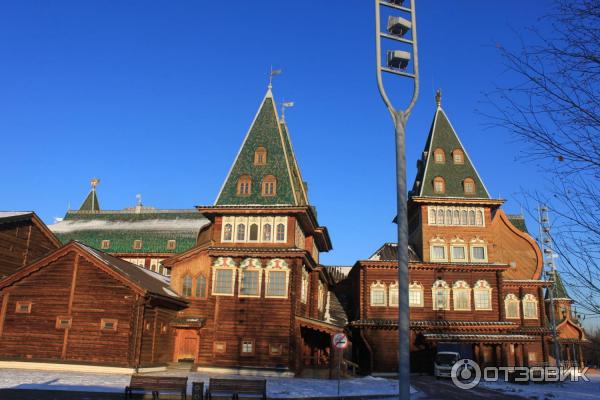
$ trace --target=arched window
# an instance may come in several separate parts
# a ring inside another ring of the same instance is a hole
[[[437,213],[435,208],[431,207],[429,207],[428,210],[428,214],[429,224],[431,225],[435,225],[436,223],[436,217]]]
[[[516,319],[520,318],[519,305],[519,301],[517,297],[513,294],[511,293],[512,294],[508,294],[505,298],[505,310],[506,318],[509,319]]]
[[[438,237],[430,240],[430,257],[432,261],[447,261],[446,244],[444,240]]]
[[[446,159],[444,150],[440,148],[438,148],[434,150],[434,160],[436,164],[441,164],[445,163]]]
[[[371,284],[370,293],[370,300],[371,306],[387,306],[386,295],[386,289],[384,284],[378,281]]]
[[[224,226],[223,242],[224,241],[231,241],[233,236],[233,228],[232,224],[228,223]]]
[[[262,183],[262,195],[265,196],[275,196],[276,194],[276,178],[272,175],[268,175],[263,178]]]
[[[254,223],[250,225],[249,232],[249,240],[252,241],[258,241],[258,235],[259,229],[258,224]]]
[[[465,178],[463,182],[463,187],[465,195],[466,194],[475,194],[475,183],[473,179],[471,178]]]
[[[192,277],[188,275],[183,276],[182,285],[182,293],[183,297],[190,297],[192,294]]]
[[[450,255],[451,261],[456,262],[467,262],[467,247],[464,240],[457,237],[452,239],[450,245]]]
[[[450,306],[449,305],[450,293],[450,289],[448,285],[444,280],[438,280],[433,283],[432,290],[433,310],[449,310]]]
[[[271,242],[272,240],[272,225],[268,223],[263,225],[263,241],[266,242]]]
[[[460,214],[458,210],[454,210],[453,217],[453,224],[455,225],[459,225],[460,223]]]
[[[289,269],[287,263],[281,259],[273,259],[268,262],[265,272],[266,274],[266,289],[265,298],[287,298],[288,296]]]
[[[473,289],[474,295],[475,310],[492,310],[491,298],[492,290],[488,282],[484,280],[478,280]]]
[[[523,301],[523,319],[537,319],[538,315],[538,302],[536,297],[532,294],[526,294],[523,298],[522,303]]]
[[[445,217],[444,211],[440,209],[437,213],[437,224],[440,225],[444,224],[444,219],[445,221],[444,215]]]
[[[409,285],[409,307],[423,307],[424,305],[423,287],[420,283],[415,281]]]
[[[248,175],[243,175],[239,177],[237,184],[237,195],[242,196],[247,196],[251,194],[251,177]]]
[[[463,225],[467,225],[467,211],[462,209],[460,219],[460,224]]]
[[[196,284],[195,297],[200,298],[206,298],[206,286],[207,282],[205,277],[203,275],[199,275],[196,279]]]
[[[434,178],[434,183],[433,181],[434,187],[434,193],[441,194],[445,193],[445,181],[443,177],[439,177],[439,176]]]
[[[261,146],[256,149],[254,157],[254,165],[265,165],[267,162],[267,152],[265,148]]]
[[[470,210],[468,216],[468,224],[471,225],[475,225],[475,212],[472,210]]]
[[[454,310],[459,311],[471,311],[471,301],[470,294],[471,294],[469,285],[465,281],[459,280],[461,281],[456,281],[453,285],[453,292]]]
[[[388,291],[389,289],[389,306],[392,307],[398,307],[399,301],[398,303],[399,295],[399,287],[397,282],[394,282],[389,285]]]
[[[451,210],[447,210],[446,213],[446,223],[447,225],[451,225],[452,223],[452,212]]]
[[[470,251],[471,261],[474,262],[487,262],[488,258],[487,253],[487,247],[484,241],[477,237],[475,239],[471,240],[470,245],[471,253]]]
[[[453,160],[454,164],[464,164],[464,154],[462,150],[460,149],[456,149],[452,151]]]
[[[278,225],[277,223],[276,240],[276,241],[281,242],[285,241],[285,226],[283,223],[279,223]]]
[[[239,297],[260,297],[262,266],[260,260],[253,258],[247,258],[240,264],[239,281]]]
[[[237,225],[236,241],[245,241],[245,231],[246,227],[245,224],[241,223]]]
[[[484,216],[483,211],[479,210],[476,213],[476,225],[481,226],[483,225]]]

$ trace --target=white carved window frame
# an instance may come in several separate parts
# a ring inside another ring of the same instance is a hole
[[[538,301],[536,296],[532,294],[525,294],[523,297],[522,301],[523,311],[523,318],[529,320],[538,319]],[[532,308],[534,313],[533,315],[528,315],[530,314],[526,313],[527,307],[526,309],[526,304],[533,304]]]
[[[438,237],[431,238],[429,242],[430,246],[430,260],[433,261],[438,261],[447,262],[448,260],[448,248],[446,244],[446,241],[438,236]],[[438,247],[436,246],[440,246],[444,248],[444,257],[442,258],[436,258],[435,255],[434,247]]]
[[[218,257],[213,264],[212,271],[211,294],[215,296],[235,296],[235,286],[237,266],[234,260],[230,257]],[[231,291],[228,293],[215,292],[216,287],[217,275],[218,271],[222,271],[225,270],[232,270],[231,285]]]
[[[475,284],[473,289],[474,297],[474,307],[476,311],[489,311],[493,309],[492,302],[492,290],[493,290],[489,284],[486,280],[478,280]],[[477,299],[477,293],[486,293],[488,298],[488,307],[482,307],[478,304]]]
[[[516,295],[512,294],[514,293],[510,293],[508,294],[507,294],[504,301],[505,311],[505,315],[506,319],[520,319],[520,302]],[[512,304],[516,304],[516,315],[510,315],[509,310],[509,306]]]
[[[468,262],[469,257],[468,256],[468,251],[466,243],[462,238],[456,237],[450,241],[450,250],[449,254],[451,263],[452,262]],[[459,259],[454,257],[454,248],[462,248],[463,250],[464,257],[463,259]]]
[[[260,298],[261,296],[262,275],[263,268],[260,260],[255,258],[245,258],[240,264],[238,276],[238,297],[243,298]],[[245,272],[254,272],[258,273],[257,288],[257,294],[242,294],[243,286],[243,276]]]
[[[488,249],[487,245],[485,241],[478,237],[476,237],[470,241],[470,256],[471,262],[476,263],[483,263],[488,262]],[[477,248],[483,248],[484,255],[483,259],[476,258],[474,255],[474,249]]]
[[[387,307],[387,294],[386,285],[380,281],[376,281],[371,284],[370,291],[370,305],[373,307]],[[378,303],[374,302],[376,292],[382,294],[383,303]]]
[[[395,281],[389,285],[388,290],[388,303],[390,307],[398,307],[399,305],[399,286],[397,281]]]
[[[471,311],[471,289],[467,282],[463,280],[460,280],[453,283],[453,305],[455,311]],[[467,307],[457,307],[459,302],[459,295],[467,295]]]
[[[424,307],[424,289],[423,285],[416,281],[413,282],[409,284],[409,306],[412,307]],[[419,303],[415,303],[410,301],[411,297],[410,294],[416,292],[420,293],[419,294]]]
[[[267,264],[265,271],[265,298],[282,299],[287,299],[289,295],[289,282],[290,270],[286,261],[282,259],[271,259]],[[284,272],[285,274],[284,282],[285,286],[285,295],[277,295],[269,294],[269,290],[271,279],[271,272]]]
[[[432,306],[433,310],[450,310],[450,288],[447,283],[443,280],[436,280],[432,286]],[[438,297],[437,295],[440,291],[443,295],[445,300],[445,307],[443,308],[438,307],[437,301]]]

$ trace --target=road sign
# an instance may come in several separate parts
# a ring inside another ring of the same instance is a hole
[[[338,333],[334,335],[332,340],[333,344],[336,349],[345,349],[348,345],[349,344],[348,337],[343,333]]]

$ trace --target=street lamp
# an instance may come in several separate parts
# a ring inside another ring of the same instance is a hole
[[[398,285],[399,289],[398,326],[398,336],[399,342],[398,359],[399,399],[410,399],[410,325],[409,314],[408,237],[405,132],[406,123],[415,104],[419,93],[419,82],[415,0],[410,0],[410,8],[403,6],[404,0],[375,0],[376,71],[378,88],[382,98],[392,117],[395,127],[396,157],[398,253]],[[412,79],[413,83],[413,89],[412,98],[405,109],[397,109],[390,100],[384,87],[382,76],[384,72],[397,77]],[[382,65],[381,47],[384,40],[388,40],[398,45],[403,46],[404,50],[397,49],[387,51],[386,58],[386,65]],[[380,11],[384,8],[396,14],[407,16],[410,20],[406,19],[399,15],[392,15],[388,16],[386,29],[382,31]],[[408,70],[412,54],[412,68]],[[406,37],[410,31],[410,38]]]

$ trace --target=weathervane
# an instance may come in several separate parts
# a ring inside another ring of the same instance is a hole
[[[286,102],[284,101],[281,105],[281,121],[285,121],[285,109],[288,108],[292,107],[294,106],[294,102],[290,101]]]
[[[90,183],[93,190],[95,190],[96,186],[100,183],[100,179],[96,178],[92,178]]]
[[[442,93],[441,89],[437,89],[436,92],[435,98],[437,107],[440,107],[441,105]]]
[[[269,83],[268,88],[271,89],[272,87],[272,80],[273,76],[279,75],[283,72],[282,69],[278,69],[274,70],[273,69],[272,65],[270,69],[269,79]]]

